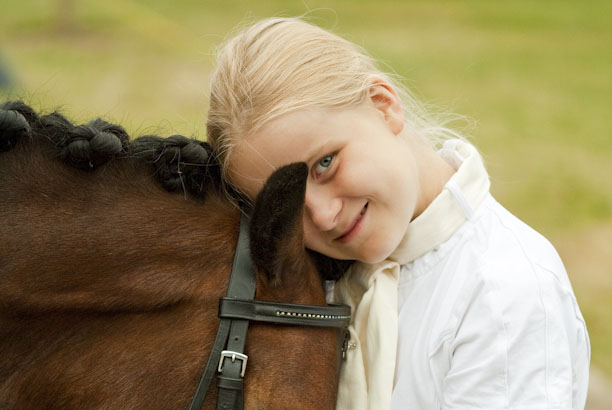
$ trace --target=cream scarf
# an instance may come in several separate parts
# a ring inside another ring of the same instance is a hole
[[[397,344],[398,319],[397,314],[397,289],[401,265],[409,263],[449,239],[452,235],[466,220],[471,218],[471,212],[485,199],[489,189],[489,180],[480,156],[473,146],[460,140],[452,140],[445,143],[439,154],[457,170],[428,208],[410,223],[407,232],[395,251],[383,262],[376,264],[355,263],[351,268],[335,285],[334,300],[351,305],[353,323],[349,326],[350,338],[350,347],[341,371],[336,410],[386,410],[390,408],[394,379]]]

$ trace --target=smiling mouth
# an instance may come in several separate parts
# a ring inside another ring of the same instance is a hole
[[[365,204],[365,205],[351,226],[340,236],[336,240],[343,242],[348,242],[354,237],[361,226],[361,223],[366,212],[368,207],[369,202]]]

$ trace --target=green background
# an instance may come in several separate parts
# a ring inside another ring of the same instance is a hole
[[[307,15],[307,19],[364,46],[388,70],[394,70],[423,101],[471,118],[469,133],[484,156],[491,176],[493,193],[502,204],[551,240],[564,259],[590,332],[593,364],[612,377],[612,258],[609,250],[612,234],[612,1],[403,1],[377,0],[241,2],[237,1],[85,0],[4,0],[0,17],[0,58],[16,82],[13,88],[0,93],[2,99],[19,97],[43,112],[59,109],[77,122],[100,116],[124,125],[133,136],[152,132],[167,136],[176,133],[203,138],[210,70],[214,64],[214,49],[235,26],[264,17]]]

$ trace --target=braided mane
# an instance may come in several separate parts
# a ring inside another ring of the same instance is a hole
[[[47,144],[48,154],[58,158],[70,166],[88,172],[94,172],[106,163],[123,158],[135,158],[153,165],[157,179],[168,192],[187,192],[191,197],[203,199],[208,188],[220,186],[220,175],[219,166],[208,143],[178,135],[165,138],[153,135],[144,136],[131,140],[124,128],[119,125],[109,123],[99,118],[93,120],[85,124],[75,125],[60,113],[56,112],[40,116],[32,108],[20,101],[9,101],[0,104],[0,152],[11,150],[21,144]]]

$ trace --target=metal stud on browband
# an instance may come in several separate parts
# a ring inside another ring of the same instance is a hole
[[[306,318],[325,319],[333,320],[342,319],[340,320],[346,319],[350,319],[350,315],[338,315],[316,314],[307,313],[293,312],[284,311],[276,310],[276,317],[302,317]]]

